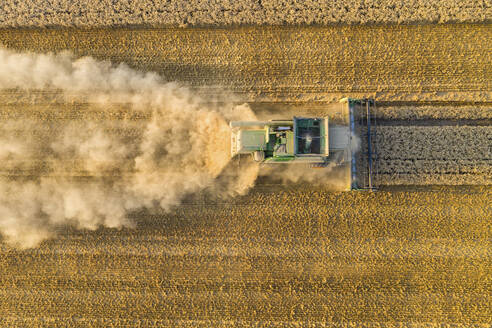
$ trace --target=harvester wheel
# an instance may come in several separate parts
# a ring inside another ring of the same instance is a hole
[[[265,159],[265,155],[264,151],[255,151],[253,154],[253,159],[257,162],[261,162]]]

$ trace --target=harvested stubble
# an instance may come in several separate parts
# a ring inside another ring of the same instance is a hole
[[[491,279],[490,238],[492,213],[489,204],[491,189],[487,187],[463,188],[443,188],[425,192],[327,193],[323,189],[295,190],[259,186],[252,194],[227,202],[187,203],[170,214],[136,213],[131,216],[138,224],[137,229],[101,229],[91,233],[63,230],[59,238],[45,243],[38,249],[23,251],[2,248],[0,252],[0,308],[2,325],[15,326],[149,326],[154,325],[196,327],[203,326],[225,327],[266,326],[321,326],[346,327],[352,325],[387,327],[418,326],[435,327],[451,322],[457,327],[485,327],[490,324],[490,283]]]
[[[406,98],[411,97],[414,101],[452,98],[463,101],[491,101],[492,49],[489,41],[492,37],[490,26],[485,24],[458,24],[452,25],[289,27],[186,28],[142,29],[133,28],[80,30],[74,29],[61,29],[35,30],[10,29],[0,30],[0,43],[9,48],[39,52],[70,50],[77,56],[88,55],[117,62],[125,62],[138,69],[156,71],[170,81],[176,81],[195,86],[209,86],[212,94],[216,91],[212,86],[237,92],[239,99],[251,101],[309,101],[332,100],[335,93],[337,98],[358,93],[370,96],[377,92],[377,100]]]
[[[199,0],[185,1],[176,0],[164,1],[140,0],[128,1],[95,0],[57,1],[29,0],[21,2],[10,0],[4,1],[0,8],[0,27],[20,27],[71,26],[80,27],[145,25],[149,26],[178,25],[253,25],[316,24],[320,25],[341,23],[345,24],[432,23],[455,22],[485,22],[490,20],[490,3],[478,0],[420,0],[408,1],[382,0],[377,2],[371,1],[341,0],[329,1],[264,0],[260,1],[250,0],[232,1],[228,0],[210,1]]]

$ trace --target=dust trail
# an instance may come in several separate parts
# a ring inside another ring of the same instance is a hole
[[[57,90],[62,92],[66,101],[82,101],[103,110],[115,103],[126,104],[130,109],[147,113],[149,118],[136,129],[135,135],[131,136],[115,132],[122,127],[111,121],[92,122],[76,121],[59,122],[21,119],[0,122],[0,161],[3,165],[3,176],[0,180],[0,233],[6,241],[19,247],[34,247],[47,238],[52,237],[57,227],[69,224],[80,228],[95,229],[101,225],[109,227],[132,226],[125,214],[134,209],[159,206],[167,211],[188,194],[207,188],[219,193],[232,195],[245,192],[254,182],[257,173],[254,168],[230,177],[218,177],[230,160],[228,120],[254,120],[254,115],[247,105],[204,105],[204,101],[190,90],[175,83],[166,83],[157,73],[145,73],[134,70],[123,64],[117,65],[87,57],[76,59],[70,53],[50,54],[18,53],[0,48],[0,89],[39,90]],[[119,125],[131,124],[124,121]]]

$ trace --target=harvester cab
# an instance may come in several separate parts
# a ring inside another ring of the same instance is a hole
[[[291,120],[251,121],[236,121],[230,122],[231,132],[231,152],[232,156],[239,154],[252,154],[255,161],[267,164],[280,163],[305,163],[323,165],[327,164],[327,159],[329,155],[329,145],[328,118],[313,118],[295,117]]]

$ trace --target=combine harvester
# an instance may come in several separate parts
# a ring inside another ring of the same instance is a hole
[[[312,168],[341,167],[346,168],[348,182],[346,190],[376,190],[374,179],[377,172],[374,162],[377,158],[375,139],[376,125],[375,117],[372,113],[375,107],[375,102],[371,99],[361,99],[343,98],[337,106],[324,117],[294,117],[290,120],[248,121],[230,121],[231,133],[231,155],[239,157],[244,154],[250,154],[255,161],[265,165],[282,164],[296,165],[303,164]],[[361,137],[365,141],[362,146],[353,139]]]

